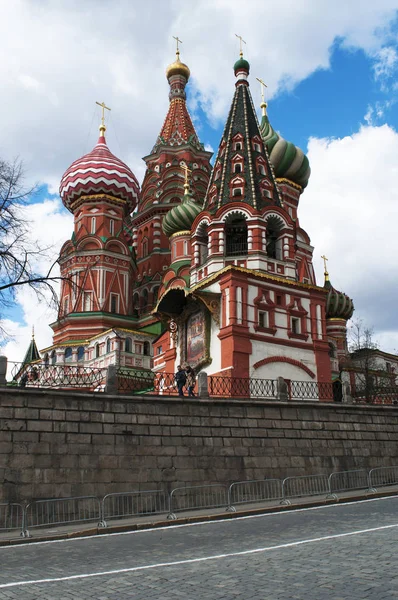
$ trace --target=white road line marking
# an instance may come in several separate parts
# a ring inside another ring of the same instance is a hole
[[[398,523],[396,524],[383,526],[362,530],[297,541],[273,546],[260,548],[238,552],[222,554],[191,559],[146,565],[128,568],[100,572],[44,579],[32,580],[0,584],[0,589],[22,586],[48,583],[52,583],[75,580],[114,575],[139,571],[166,567],[183,565],[243,556],[270,551],[294,547],[302,545],[353,536],[367,534],[398,527]]]
[[[29,548],[30,546],[71,542],[77,542],[83,540],[99,540],[102,538],[131,535],[144,534],[148,532],[153,532],[206,525],[225,524],[232,523],[242,520],[262,518],[284,515],[289,515],[300,512],[337,508],[370,502],[375,502],[394,499],[398,499],[398,495],[378,498],[371,498],[349,502],[343,502],[332,504],[310,507],[285,510],[277,510],[271,513],[259,514],[216,519],[209,521],[202,521],[194,523],[187,523],[148,528],[130,531],[110,533],[102,533],[97,535],[85,536],[70,538],[23,543],[12,544],[12,542],[6,546],[0,546],[0,551],[7,550],[14,550],[17,548]]]

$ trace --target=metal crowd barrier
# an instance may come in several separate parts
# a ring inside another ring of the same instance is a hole
[[[101,522],[101,507],[100,500],[94,496],[82,496],[80,497],[74,497],[43,500],[36,500],[27,505],[25,509],[25,533],[26,537],[30,536],[29,530],[33,528],[57,525],[63,525],[82,522],[93,521]]]
[[[320,475],[289,477],[284,479],[282,483],[283,498],[281,504],[291,504],[289,498],[293,498],[320,495],[326,495],[330,494],[329,481],[328,475],[320,474]]]
[[[22,532],[24,531],[24,509],[22,505],[18,503],[0,503],[0,532],[4,531],[8,531],[18,529]]]
[[[264,480],[251,480],[232,483],[228,490],[228,510],[235,512],[235,505],[239,504],[260,502],[264,501],[283,500],[282,481],[278,479],[266,479]]]
[[[377,488],[380,487],[398,484],[398,466],[393,466],[389,467],[380,467],[369,470],[369,487],[377,492]]]
[[[337,497],[336,494],[347,491],[362,489],[369,489],[369,472],[363,469],[356,470],[336,472],[329,475],[330,496]]]
[[[369,472],[363,469],[308,476],[287,477],[282,481],[278,479],[252,480],[233,482],[230,486],[218,484],[174,488],[168,496],[163,490],[114,493],[105,495],[101,500],[95,496],[85,496],[31,501],[26,507],[19,503],[0,503],[0,532],[18,529],[22,536],[29,537],[31,528],[57,526],[97,520],[99,526],[107,527],[107,520],[145,515],[167,513],[167,518],[176,519],[176,512],[200,509],[224,507],[228,510],[236,510],[234,505],[267,501],[278,501],[282,504],[291,504],[290,498],[321,495],[337,499],[336,493],[359,489],[374,491],[378,488],[398,484],[398,466],[372,468]]]
[[[175,511],[184,511],[197,509],[227,507],[228,505],[228,486],[221,484],[213,484],[215,485],[191,486],[181,487],[173,489],[169,496],[169,512],[167,516],[168,519],[176,519]]]
[[[107,520],[112,519],[119,519],[143,515],[167,513],[168,507],[168,496],[164,491],[160,490],[154,491],[144,491],[117,493],[108,494],[102,499],[101,506],[101,510],[102,516],[100,526],[107,527]]]

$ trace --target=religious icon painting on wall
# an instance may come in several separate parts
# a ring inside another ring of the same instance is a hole
[[[206,356],[206,323],[204,311],[200,311],[191,315],[190,316],[187,321],[186,334],[186,359],[187,363],[193,366],[197,365],[205,360]]]

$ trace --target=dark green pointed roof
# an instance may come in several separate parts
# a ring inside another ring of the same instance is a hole
[[[281,205],[281,200],[273,169],[263,142],[247,79],[244,73],[241,69],[237,78],[235,93],[218,151],[203,208],[214,212],[222,206],[228,203],[237,201],[248,204],[259,210],[270,205]],[[244,181],[244,191],[242,196],[231,196],[230,185],[239,175]],[[243,158],[243,169],[241,173],[234,172],[234,163],[239,156]],[[241,138],[239,151],[236,148],[237,138]],[[263,167],[264,175],[259,168],[259,160]],[[248,62],[241,59],[235,64],[242,62]],[[216,202],[212,201],[216,195]]]
[[[38,360],[40,360],[40,356],[37,347],[33,334],[31,340],[23,361],[24,366],[32,363]]]

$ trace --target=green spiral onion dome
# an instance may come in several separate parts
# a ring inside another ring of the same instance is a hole
[[[262,103],[263,114],[260,126],[260,132],[266,147],[277,178],[285,178],[297,184],[303,188],[307,186],[311,171],[308,159],[301,149],[297,147],[292,143],[285,140],[275,131],[270,123],[265,110],[266,104]]]
[[[354,305],[352,299],[342,292],[336,290],[327,277],[323,288],[328,290],[326,301],[326,318],[338,318],[346,320],[350,319],[354,311]]]
[[[201,211],[201,207],[195,201],[190,191],[186,191],[184,198],[182,203],[172,208],[165,216],[162,224],[163,232],[169,237],[181,231],[189,231],[196,217]]]

